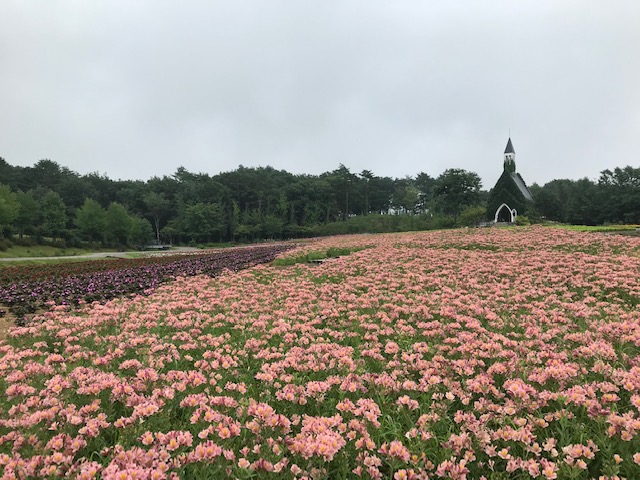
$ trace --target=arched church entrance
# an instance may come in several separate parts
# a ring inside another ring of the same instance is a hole
[[[497,210],[495,214],[495,219],[493,220],[497,223],[511,223],[515,222],[515,220],[517,213],[515,209],[511,209],[507,204],[503,203]]]

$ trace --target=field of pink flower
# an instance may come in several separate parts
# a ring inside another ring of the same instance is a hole
[[[42,316],[42,324],[16,329],[0,346],[0,470],[3,478],[159,479],[170,478],[443,478],[464,479],[640,477],[640,239],[533,227],[328,238],[306,245],[302,252],[325,251],[330,247],[364,249],[317,265],[301,263],[285,267],[264,265],[214,278],[202,276],[178,279],[148,296],[115,300],[70,311],[60,306]],[[282,256],[301,256],[300,248]]]

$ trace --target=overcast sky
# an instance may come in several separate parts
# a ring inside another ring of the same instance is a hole
[[[56,1],[0,0],[0,154],[9,164],[27,166],[45,157],[82,174],[98,171],[114,179],[140,179],[173,174],[180,165],[193,172],[214,174],[244,166],[269,166],[295,173],[319,174],[344,164],[355,174],[366,168],[381,176],[401,177],[425,172],[435,177],[448,168],[462,168],[480,173],[485,188],[491,188],[502,171],[502,155],[511,129],[517,167],[528,184],[543,184],[555,178],[597,178],[601,169],[640,164],[640,0],[409,1],[405,0],[230,0],[226,1],[100,0]]]

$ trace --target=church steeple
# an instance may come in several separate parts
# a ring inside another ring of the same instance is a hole
[[[512,144],[510,137],[509,137],[507,145],[504,152],[504,170],[514,174],[516,170],[515,161],[515,151]]]

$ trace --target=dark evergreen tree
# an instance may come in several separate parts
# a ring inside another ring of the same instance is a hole
[[[534,194],[534,205],[536,210],[543,220],[561,221],[564,217],[563,206],[557,193],[551,189],[539,188]]]

